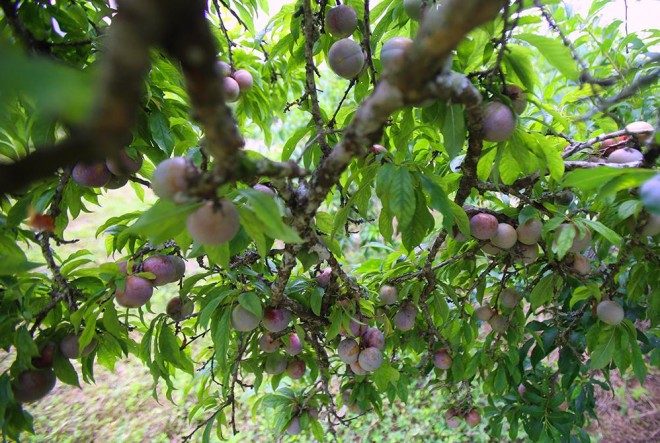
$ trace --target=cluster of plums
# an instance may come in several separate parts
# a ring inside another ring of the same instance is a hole
[[[651,137],[654,129],[652,125],[643,121],[637,121],[626,125],[625,129],[631,136],[626,135],[611,139],[606,140],[601,143],[601,149],[607,157],[607,163],[621,164],[628,163],[643,161],[643,156],[642,152],[629,144],[631,137],[641,143],[648,141]]]
[[[124,281],[123,288],[120,284],[115,291],[115,299],[120,306],[128,308],[135,308],[143,306],[151,299],[153,292],[155,286],[160,286],[180,280],[183,276],[185,272],[185,262],[179,256],[156,254],[145,259],[140,265],[133,263],[129,274],[128,265],[129,261],[121,261],[117,263],[120,269],[124,274],[128,274]],[[141,267],[141,272],[148,272],[153,274],[154,278],[150,279],[133,274],[133,272],[139,271]],[[190,309],[187,303],[183,303],[180,308],[183,312]],[[174,309],[173,305],[170,309]]]
[[[225,98],[228,102],[236,102],[242,93],[248,92],[254,86],[254,81],[251,73],[244,69],[240,69],[233,72],[230,65],[223,61],[219,61],[217,65],[223,75],[223,85],[222,85]]]
[[[464,411],[460,411],[453,407],[451,407],[446,411],[445,416],[446,422],[448,427],[453,429],[458,427],[461,423],[461,419],[464,419],[467,424],[471,427],[475,427],[481,423],[481,415],[478,409],[472,408],[468,410]]]
[[[394,326],[400,331],[405,332],[413,329],[416,317],[419,311],[415,304],[410,301],[404,301],[399,307],[393,317]],[[383,285],[379,291],[379,300],[385,305],[395,305],[398,300],[398,291],[395,287],[388,285]]]
[[[116,157],[109,159],[104,162],[78,163],[72,168],[72,178],[79,185],[87,187],[105,187],[108,189],[117,189],[125,185],[129,181],[129,176],[139,171],[142,166],[143,160],[142,156],[138,153],[132,156],[127,153],[126,150],[121,150]]]
[[[239,214],[233,203],[227,199],[222,199],[216,202],[208,201],[189,215],[186,221],[187,230],[193,240],[203,245],[216,245],[228,242],[233,239],[240,229]],[[183,157],[173,157],[162,162],[158,165],[152,177],[152,188],[155,194],[162,199],[177,203],[185,201],[190,182],[201,173],[189,160]]]
[[[349,331],[342,331],[346,337],[339,344],[337,348],[337,353],[341,361],[349,365],[353,373],[357,375],[365,375],[376,370],[382,365],[383,361],[382,351],[385,346],[385,338],[383,333],[377,328],[371,328],[365,325],[358,325],[356,331],[349,326]]]
[[[74,334],[67,334],[60,340],[59,345],[53,341],[47,341],[41,348],[39,356],[33,358],[32,363],[33,369],[29,369],[22,372],[11,382],[11,386],[14,398],[18,403],[30,403],[41,399],[47,395],[54,387],[56,383],[56,376],[52,368],[53,363],[57,352],[61,352],[61,354],[70,359],[76,359],[87,356],[96,348],[97,342],[94,338],[84,349],[80,350],[79,337]]]
[[[331,69],[338,75],[347,79],[351,79],[357,76],[361,72],[365,65],[366,61],[366,57],[359,43],[348,38],[356,30],[358,22],[356,13],[354,9],[347,5],[338,5],[328,10],[325,20],[325,29],[335,37],[340,39],[331,45],[328,54],[328,62]]]

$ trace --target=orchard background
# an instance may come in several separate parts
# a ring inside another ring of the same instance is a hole
[[[109,439],[138,440],[296,439],[589,441],[596,431],[603,398],[617,391],[621,402],[655,396],[660,300],[660,196],[658,116],[659,30],[631,31],[625,8],[620,19],[602,20],[611,1],[594,1],[579,14],[560,1],[497,0],[301,2],[273,6],[265,1],[194,0],[72,1],[0,1],[0,424],[4,439],[24,439],[35,427],[35,441]],[[623,439],[657,440],[656,407],[639,412],[652,420],[648,427],[632,425]],[[87,405],[92,394],[115,411],[106,415]],[[624,388],[634,382],[652,382],[651,390]]]

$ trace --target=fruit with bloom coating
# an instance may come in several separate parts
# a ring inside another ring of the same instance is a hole
[[[113,175],[108,182],[104,185],[105,189],[118,189],[124,186],[128,183],[129,177],[127,176],[115,176]]]
[[[268,330],[272,332],[279,332],[283,330],[287,327],[291,320],[291,312],[286,309],[266,308],[262,321],[263,326]]]
[[[299,379],[303,377],[305,373],[306,369],[306,365],[304,361],[298,358],[295,358],[288,363],[286,370],[286,375],[293,379]]]
[[[225,98],[227,102],[234,102],[238,100],[240,93],[240,86],[234,78],[230,77],[224,77],[222,86]]]
[[[395,286],[385,285],[380,288],[379,295],[380,300],[386,305],[390,305],[396,303],[398,299],[398,291]]]
[[[381,350],[384,349],[385,341],[384,335],[379,329],[375,328],[368,328],[362,335],[362,340],[363,346],[368,347],[374,347]]]
[[[283,373],[287,368],[287,360],[282,355],[278,354],[269,354],[266,358],[264,368],[266,372],[272,375],[278,375]]]
[[[485,105],[483,112],[483,134],[484,140],[494,142],[501,142],[510,138],[515,130],[516,122],[516,118],[512,110],[506,105],[496,100]]]
[[[520,299],[520,295],[515,289],[509,288],[505,288],[500,294],[499,300],[501,305],[506,308],[510,309],[518,306]]]
[[[516,85],[510,84],[505,87],[504,94],[507,95],[511,100],[513,109],[516,114],[522,114],[527,106],[527,99],[524,92],[522,88]]]
[[[405,60],[405,51],[412,43],[411,39],[403,37],[395,37],[388,40],[383,44],[380,54],[380,59],[384,68],[389,69],[393,69],[401,65]]]
[[[497,231],[499,225],[496,217],[490,214],[484,213],[479,213],[470,218],[470,229],[472,236],[480,240],[487,240],[492,238]]]
[[[284,349],[289,355],[294,356],[299,354],[302,350],[302,344],[300,339],[297,333],[291,333],[288,338],[288,345],[284,342]]]
[[[597,315],[600,320],[607,324],[612,325],[618,325],[623,320],[624,316],[624,311],[622,307],[616,302],[612,300],[603,300],[598,304],[597,309]]]
[[[232,202],[226,199],[222,199],[217,207],[213,202],[207,202],[187,217],[186,226],[189,233],[193,240],[203,245],[216,245],[225,243],[233,239],[240,229],[240,225],[238,212]]]
[[[517,234],[516,229],[512,226],[508,224],[504,223],[499,223],[496,230],[495,234],[490,240],[492,244],[498,248],[505,249],[510,249],[516,244],[517,240]]]
[[[648,140],[652,137],[654,130],[653,125],[643,121],[637,121],[626,125],[625,129],[640,141],[644,142]]]
[[[281,340],[278,338],[273,338],[272,334],[266,333],[261,336],[259,340],[259,346],[262,351],[266,353],[273,353],[277,351],[281,348],[282,344]]]
[[[194,305],[193,301],[189,299],[185,299],[185,302],[179,295],[170,299],[166,307],[166,312],[169,317],[178,322],[182,321],[188,317],[192,314],[194,309]]]
[[[333,7],[327,12],[325,20],[325,28],[334,36],[338,38],[345,38],[351,35],[357,28],[358,20],[356,11],[351,7],[347,5],[340,5]]]
[[[658,174],[646,181],[640,188],[640,197],[643,205],[648,212],[655,215],[660,215],[660,174]]]
[[[475,427],[481,423],[481,416],[478,410],[476,409],[471,409],[467,414],[465,419],[467,424],[471,427]]]
[[[445,416],[448,428],[453,429],[457,428],[460,424],[461,423],[460,418],[456,409],[455,408],[451,408],[446,411]]]
[[[369,373],[363,368],[362,368],[358,361],[354,362],[349,364],[349,365],[353,373],[357,375],[366,375]]]
[[[93,339],[80,353],[79,338],[76,334],[67,334],[60,342],[60,349],[63,355],[70,359],[76,359],[88,356],[95,348],[97,344],[97,340]]]
[[[222,74],[222,75],[226,77],[231,75],[231,68],[229,64],[223,61],[218,61],[217,64],[218,69],[219,69]]]
[[[151,183],[152,189],[156,195],[162,199],[171,200],[175,200],[178,194],[184,193],[188,188],[189,184],[188,182],[189,170],[193,170],[192,166],[185,157],[173,157],[158,164],[152,176]]]
[[[316,276],[316,280],[319,287],[323,288],[327,287],[330,281],[332,273],[332,269],[330,267],[324,268],[323,271]]]
[[[165,284],[174,282],[181,278],[178,271],[175,261],[176,259],[181,260],[180,258],[176,258],[166,255],[157,254],[149,257],[143,262],[143,271],[153,273],[155,278],[151,281],[154,286],[161,286]]]
[[[235,80],[239,87],[240,92],[246,92],[250,90],[254,85],[254,81],[252,76],[250,72],[244,69],[238,69],[233,75],[234,80]]]
[[[585,256],[580,254],[576,254],[576,255],[571,266],[576,273],[580,275],[586,275],[590,274],[591,270],[591,264]]]
[[[89,187],[101,187],[107,184],[111,180],[112,175],[104,162],[99,162],[90,164],[84,163],[77,163],[72,170],[71,176],[76,183],[82,186]]]
[[[365,56],[360,45],[355,41],[348,39],[343,39],[334,43],[331,47],[328,53],[328,61],[331,69],[338,75],[347,79],[351,79],[358,75],[363,69],[365,62]]]
[[[488,321],[493,315],[493,310],[487,305],[484,305],[477,307],[474,311],[475,316],[480,320],[484,321]]]
[[[46,367],[45,369],[29,370],[20,373],[16,379],[12,381],[11,386],[15,400],[20,403],[27,403],[39,400],[47,395],[54,387],[56,383],[56,376],[52,369]]]
[[[243,332],[247,332],[255,329],[259,324],[260,318],[250,311],[245,309],[242,305],[238,304],[232,309],[231,321],[232,327],[237,330]]]
[[[291,420],[289,424],[286,429],[286,433],[289,435],[296,435],[301,433],[302,429],[299,416],[294,416]]]
[[[451,357],[444,348],[437,351],[434,355],[434,365],[438,368],[443,370],[447,370],[451,368],[453,361]]]
[[[404,0],[403,4],[405,13],[413,20],[418,21],[422,18],[422,0]]]
[[[539,254],[538,249],[538,244],[531,245],[527,245],[519,243],[516,245],[518,254],[516,257],[516,259],[525,264],[530,264],[537,260]]]
[[[269,187],[265,185],[261,184],[257,184],[253,186],[253,189],[273,197],[275,196],[275,192]]]
[[[40,346],[40,352],[39,356],[33,357],[31,361],[33,366],[39,369],[47,368],[52,366],[54,361],[56,352],[58,347],[56,343],[52,341],[49,341]]]
[[[131,175],[139,171],[142,166],[143,161],[142,157],[139,153],[133,158],[123,149],[119,151],[116,157],[109,158],[106,162],[107,169],[113,174],[117,176]]]
[[[518,242],[527,245],[534,245],[540,241],[542,232],[543,224],[540,219],[534,218],[529,218],[524,223],[520,224],[516,230],[517,234],[517,238]]]
[[[350,364],[356,362],[360,351],[359,346],[355,340],[350,338],[346,338],[340,342],[337,348],[337,353],[340,359],[345,363]]]
[[[117,287],[115,293],[115,298],[120,306],[128,308],[136,308],[145,305],[150,299],[153,294],[153,285],[149,280],[133,275],[128,275],[125,280],[124,284],[124,288]]]
[[[377,369],[382,365],[383,359],[382,353],[379,348],[373,347],[369,347],[362,350],[358,357],[358,362],[361,368],[369,372],[375,371]]]
[[[643,156],[641,152],[635,149],[631,148],[623,148],[615,151],[610,154],[607,158],[608,163],[622,164],[627,163],[638,162],[643,160]]]
[[[503,316],[498,314],[494,314],[488,321],[488,322],[491,327],[493,331],[500,333],[506,330],[508,325],[508,320]]]
[[[409,302],[405,302],[400,308],[393,318],[395,326],[398,329],[405,332],[410,330],[414,327],[415,321],[418,311],[417,307],[413,304]]]

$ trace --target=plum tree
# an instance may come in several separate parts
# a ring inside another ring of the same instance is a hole
[[[14,398],[17,402],[24,403],[30,403],[41,399],[47,395],[54,387],[57,379],[52,369],[46,368],[47,369],[27,370],[19,374],[16,379],[12,382],[11,386]]]
[[[510,249],[516,244],[518,237],[516,230],[513,226],[505,223],[499,223],[496,229],[495,233],[490,239],[491,242],[495,247],[503,249]]]
[[[246,309],[242,305],[238,304],[233,308],[231,315],[231,321],[232,327],[238,331],[245,332],[253,330],[257,328],[261,320],[261,318],[256,315],[252,312]]]
[[[405,51],[412,43],[411,39],[403,37],[395,37],[386,41],[381,48],[380,57],[381,62],[384,68],[388,69],[392,69],[398,66],[401,66],[405,59]]]
[[[326,14],[325,19],[325,28],[334,36],[338,38],[345,38],[351,35],[356,30],[358,22],[356,11],[351,6],[345,5],[339,5],[329,9]]]
[[[379,297],[381,302],[386,305],[390,305],[395,304],[398,300],[398,290],[393,286],[387,285],[383,285],[379,291]]]
[[[515,130],[516,122],[516,118],[512,110],[506,105],[498,101],[494,101],[484,105],[483,116],[483,122],[484,140],[495,142],[501,142],[510,138]]]
[[[74,334],[68,334],[64,336],[60,342],[59,348],[63,355],[70,359],[76,359],[87,356],[92,353],[95,348],[97,344],[97,340],[93,339],[82,351],[80,349],[79,336]]]
[[[338,75],[347,79],[351,79],[357,76],[363,69],[365,62],[365,56],[359,44],[352,40],[345,38],[334,43],[330,48],[328,55],[328,60],[330,68]]]
[[[470,222],[470,233],[476,238],[480,240],[487,240],[493,238],[497,232],[499,224],[496,217],[490,214],[484,213],[480,213],[471,217]]]
[[[267,308],[264,312],[263,318],[261,320],[263,327],[272,332],[279,332],[287,328],[291,320],[291,313],[288,309],[283,309]]]
[[[182,321],[187,318],[193,313],[194,309],[194,305],[193,301],[189,299],[185,299],[179,296],[177,296],[170,299],[167,304],[166,309],[166,313],[169,317],[178,322]]]
[[[186,227],[193,240],[204,245],[215,245],[225,243],[234,238],[240,229],[239,214],[232,202],[226,199],[222,199],[216,204],[212,201],[207,202],[187,217],[186,222]]]
[[[658,174],[644,182],[639,191],[641,200],[646,210],[655,215],[660,215],[660,174]]]
[[[110,180],[112,176],[105,163],[101,162],[96,163],[77,163],[73,168],[71,174],[74,181],[81,186],[90,187],[101,187],[106,185]]]
[[[153,284],[147,279],[134,275],[128,275],[124,281],[123,285],[118,285],[115,292],[115,299],[120,306],[128,308],[136,308],[145,305],[150,299],[153,294]]]
[[[610,325],[618,325],[623,320],[624,316],[624,311],[622,307],[616,302],[612,300],[603,300],[598,304],[597,309],[597,315],[600,320]]]
[[[358,356],[360,351],[358,343],[354,339],[348,338],[340,342],[337,348],[337,353],[340,359],[345,363],[349,364],[354,363],[358,360]]]
[[[251,73],[244,69],[239,69],[233,74],[233,78],[238,85],[241,93],[245,93],[252,89],[254,84],[254,80]]]
[[[174,157],[159,163],[154,172],[152,177],[151,184],[153,191],[158,197],[168,200],[175,200],[179,195],[184,193],[188,188],[189,180],[192,179],[192,172],[194,169],[191,163],[185,157]]]

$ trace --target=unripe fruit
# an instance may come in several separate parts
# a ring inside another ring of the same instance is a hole
[[[506,105],[500,102],[494,101],[485,105],[483,112],[483,128],[484,140],[494,142],[501,142],[510,138],[515,130],[516,122],[516,118],[512,110]]]
[[[587,258],[581,254],[577,254],[574,259],[573,264],[572,262],[572,267],[575,272],[580,275],[586,275],[590,274],[591,270],[591,264]]]
[[[585,228],[585,232],[581,234],[579,230],[575,225],[567,224],[560,224],[556,231],[555,243],[556,245],[556,240],[564,229],[571,228],[575,230],[575,236],[573,240],[572,246],[570,247],[569,252],[577,253],[582,251],[590,245],[591,241],[591,234],[589,230]],[[583,237],[579,239],[580,235]]]
[[[260,319],[256,315],[249,311],[239,304],[238,304],[232,309],[231,323],[233,328],[239,331],[243,332],[247,332],[255,329],[259,325]]]
[[[135,159],[131,158],[123,148],[118,152],[117,156],[106,160],[107,169],[113,174],[117,176],[130,175],[139,171],[143,162],[142,156],[138,153]]]
[[[654,127],[650,124],[646,122],[642,121],[638,121],[629,124],[625,127],[626,131],[634,135],[638,140],[642,142],[646,141],[652,137],[654,131]]]
[[[396,303],[398,300],[398,290],[394,287],[389,285],[385,285],[380,288],[379,297],[382,303],[386,305],[390,305]]]
[[[70,359],[76,359],[87,356],[93,351],[97,344],[97,340],[93,339],[83,350],[81,354],[79,347],[79,337],[74,334],[69,334],[63,338],[60,343],[60,349],[63,355]]]
[[[169,256],[157,254],[149,257],[143,262],[143,271],[152,273],[155,277],[155,279],[151,281],[154,286],[161,286],[168,283],[171,283],[177,280],[177,269],[173,260]]]
[[[377,348],[373,347],[369,347],[362,350],[359,355],[358,360],[360,367],[366,371],[371,372],[376,370],[381,366],[383,361],[383,357],[381,351]]]
[[[540,241],[542,232],[543,224],[538,218],[532,218],[528,219],[516,229],[518,242],[527,245],[534,245]]]
[[[477,307],[474,311],[474,313],[477,318],[478,319],[482,321],[488,321],[493,315],[493,310],[487,305]]]
[[[291,320],[291,313],[287,309],[283,309],[267,308],[264,313],[262,321],[263,326],[268,330],[272,332],[279,332],[283,330],[287,327]]]
[[[450,356],[445,349],[439,349],[434,355],[434,365],[438,368],[443,370],[447,370],[451,368],[453,360]]]
[[[188,317],[192,314],[194,309],[194,305],[193,301],[189,299],[183,300],[179,295],[170,299],[166,307],[166,312],[169,317],[178,322],[182,321]]]
[[[537,260],[539,254],[538,249],[538,244],[530,245],[526,245],[518,243],[517,247],[519,254],[516,258],[521,262],[525,264],[530,264]]]
[[[113,175],[108,182],[103,186],[107,189],[118,189],[124,186],[128,183],[129,177],[127,176],[115,176]]]
[[[292,356],[298,355],[302,350],[302,344],[299,337],[296,332],[289,335],[289,341],[288,345],[284,345],[285,352]]]
[[[512,100],[512,105],[513,109],[516,114],[522,114],[527,106],[527,99],[524,92],[520,86],[510,84],[506,86],[504,93],[506,95]]]
[[[125,280],[124,287],[123,289],[117,288],[115,292],[115,298],[120,306],[128,308],[136,308],[145,305],[150,299],[153,293],[153,285],[149,280],[133,275],[128,275]]]
[[[56,343],[52,341],[47,341],[40,349],[40,355],[32,358],[32,365],[39,369],[44,369],[52,366],[55,356],[58,347]]]
[[[323,271],[316,276],[316,280],[319,287],[323,288],[327,287],[329,283],[331,278],[332,270],[330,267],[326,267],[328,268],[323,269]]]
[[[357,375],[366,375],[369,373],[359,364],[359,360],[355,362],[349,364],[349,365],[353,373]]]
[[[300,434],[302,430],[299,416],[294,416],[291,420],[285,432],[289,435],[295,435]]]
[[[487,243],[483,245],[482,244],[481,248],[486,254],[491,255],[495,255],[493,256],[500,254],[503,250],[495,246],[490,243]]]
[[[217,66],[220,71],[224,77],[230,76],[231,74],[231,68],[229,64],[223,61],[217,61]]]
[[[363,346],[368,347],[372,347],[376,348],[380,350],[384,349],[385,341],[384,335],[379,329],[375,328],[368,328],[362,336],[362,340]]]
[[[608,163],[622,164],[626,163],[637,162],[643,160],[643,156],[641,152],[635,149],[631,148],[622,148],[624,149],[619,149],[611,153],[607,158]]]
[[[222,86],[224,94],[224,98],[225,98],[227,102],[234,102],[238,100],[240,93],[240,87],[238,83],[231,77],[224,77]]]
[[[395,37],[388,40],[383,44],[380,54],[380,59],[384,68],[389,69],[393,69],[398,66],[400,66],[405,60],[405,51],[412,43],[411,39],[403,37]]]
[[[111,180],[112,175],[103,162],[89,164],[83,163],[77,163],[72,170],[72,178],[79,185],[87,187],[101,187],[107,184]]]
[[[422,0],[404,0],[403,4],[405,12],[410,19],[417,21],[421,20],[422,14]]]
[[[11,385],[15,401],[21,403],[27,403],[39,400],[47,395],[54,387],[56,383],[56,377],[54,372],[49,368],[36,370],[27,370],[18,375],[17,379],[13,380]]]
[[[650,214],[641,230],[641,234],[645,236],[655,236],[660,234],[660,215]]]
[[[471,409],[467,414],[465,419],[467,424],[471,427],[475,427],[481,423],[481,417],[479,411],[475,409]]]
[[[499,223],[496,231],[494,236],[490,240],[493,245],[499,248],[506,249],[510,249],[516,244],[517,240],[517,234],[516,229],[512,226],[508,224],[504,223]]]
[[[337,353],[342,362],[349,364],[354,363],[358,360],[358,356],[360,351],[359,346],[355,340],[349,338],[341,341],[338,346]]]
[[[157,166],[152,176],[151,185],[155,194],[162,199],[170,200],[174,200],[177,194],[185,192],[188,188],[188,174],[189,162],[183,157],[173,157],[162,162]]]
[[[334,43],[331,47],[328,54],[328,61],[331,69],[338,75],[347,79],[351,79],[358,75],[362,70],[365,63],[365,57],[361,47],[357,42],[349,39],[343,39]]]
[[[331,8],[326,14],[325,23],[325,28],[334,36],[338,38],[344,38],[349,36],[356,30],[358,22],[356,11],[352,7],[345,5],[340,5]]]
[[[497,219],[492,214],[480,213],[473,216],[470,220],[470,229],[472,236],[480,240],[487,240],[492,238],[497,231],[498,225]]]
[[[260,337],[259,342],[259,346],[262,351],[266,353],[272,353],[278,351],[282,345],[282,343],[279,338],[274,339],[270,333],[266,333]]]
[[[253,86],[254,82],[253,78],[250,72],[244,69],[241,69],[236,71],[233,75],[234,80],[235,80],[239,87],[240,92],[246,92],[250,90]]]
[[[264,368],[266,372],[272,375],[278,375],[283,373],[287,368],[287,363],[286,359],[282,356],[278,354],[271,354],[266,357],[265,364]]]
[[[186,225],[188,232],[193,240],[203,245],[216,245],[228,242],[233,239],[240,229],[240,225],[238,212],[232,202],[226,199],[222,199],[219,206],[214,205],[214,203],[209,201],[188,216],[186,221]]]
[[[493,331],[500,333],[506,330],[508,325],[508,321],[507,320],[504,316],[497,314],[491,317],[488,321]]]
[[[415,322],[415,317],[417,316],[418,310],[416,306],[409,302],[402,304],[399,310],[395,315],[393,319],[396,328],[404,332],[413,329]]]
[[[514,308],[518,305],[520,300],[520,296],[518,292],[514,289],[510,288],[505,288],[500,294],[500,299],[499,297],[500,304],[504,307],[509,309]]]
[[[624,311],[622,307],[616,302],[611,300],[604,300],[599,303],[597,307],[597,315],[600,320],[607,324],[612,325],[618,325],[623,320],[624,316]]]
[[[299,379],[303,377],[305,373],[306,369],[306,365],[304,361],[298,358],[291,360],[287,366],[286,371],[286,375],[293,379]]]
[[[647,211],[652,214],[660,215],[660,174],[658,174],[646,181],[640,188],[640,196],[642,203]]]
[[[275,196],[275,192],[269,187],[265,185],[261,184],[257,184],[253,186],[253,189],[273,197]]]

